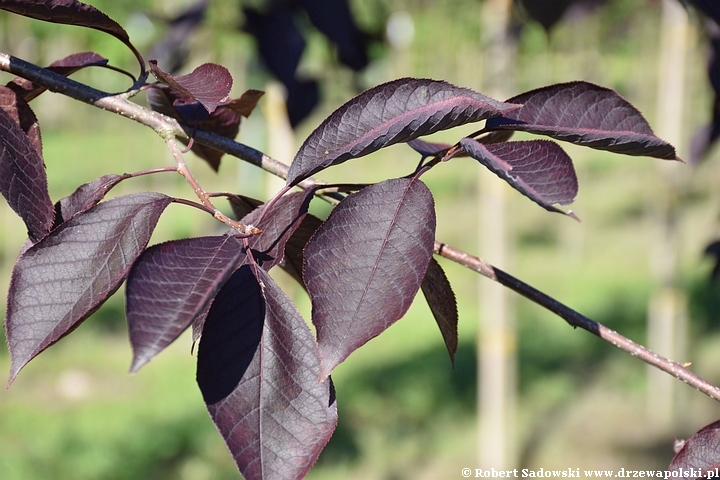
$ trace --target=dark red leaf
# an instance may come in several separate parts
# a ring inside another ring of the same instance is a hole
[[[190,125],[195,129],[207,131],[232,139],[238,135],[241,118],[240,114],[226,106],[219,107],[210,115],[200,103],[195,101],[189,96],[179,91],[168,88],[150,88],[147,93],[147,100],[152,109]],[[219,168],[220,162],[224,152],[194,142],[191,150],[210,165],[216,172]],[[188,143],[181,139],[184,143]]]
[[[214,299],[208,303],[208,304],[202,312],[193,320],[192,327],[192,333],[193,349],[196,342],[201,338],[204,325],[206,319]]]
[[[428,157],[433,157],[440,153],[445,151],[449,149],[451,145],[442,143],[438,143],[428,142],[421,139],[415,139],[406,143],[414,150],[419,153],[420,153],[423,158]]]
[[[720,422],[714,422],[699,431],[689,439],[685,441],[682,447],[676,454],[669,466],[669,471],[676,473],[672,478],[680,478],[691,480],[702,477],[709,471],[713,471],[720,463]]]
[[[470,138],[464,138],[459,142],[466,152],[508,183],[514,188],[547,210],[574,216],[571,212],[565,212],[553,206],[555,204],[565,205],[573,202],[578,190],[578,184],[572,161],[559,145],[551,141],[539,140],[516,142],[507,142],[484,145]]]
[[[248,480],[298,478],[304,477],[315,462],[334,431],[337,421],[337,407],[330,379],[319,382],[319,360],[317,346],[312,334],[290,300],[261,268],[254,272],[246,265],[235,272],[219,292],[210,309],[199,345],[197,379],[210,414],[244,477]]]
[[[285,271],[304,287],[302,275],[302,271],[304,260],[304,249],[310,239],[324,222],[320,219],[312,214],[307,214],[300,224],[296,231],[292,235],[285,246],[285,255],[280,267]]]
[[[227,197],[236,219],[240,220],[254,210],[263,204],[263,201],[242,195],[229,195]]]
[[[440,264],[433,258],[431,258],[425,276],[422,281],[421,288],[440,330],[449,353],[452,364],[454,365],[454,359],[458,344],[458,314],[457,305],[454,293],[448,280]]]
[[[37,139],[34,141],[26,134],[18,123],[4,109],[0,108],[0,192],[14,211],[24,220],[30,239],[35,242],[39,240],[47,234],[52,226],[55,214],[53,204],[49,196],[46,172],[43,159],[38,151]],[[4,101],[10,97],[3,96]],[[3,92],[10,92],[8,88]]]
[[[522,108],[488,120],[486,124],[486,129],[510,129],[550,136],[554,138],[598,149],[629,155],[648,156],[666,159],[677,159],[674,147],[655,136],[650,126],[638,110],[613,90],[586,82],[579,81],[548,86],[527,92],[507,100],[507,102],[523,104]]]
[[[54,230],[47,236],[24,252],[15,265],[10,283],[5,324],[11,359],[10,383],[14,380],[21,368],[37,355],[76,327],[99,307],[122,283],[132,264],[144,249],[161,213],[171,201],[169,197],[156,193],[139,193],[113,198],[77,215]]]
[[[288,171],[287,184],[293,185],[325,168],[371,153],[381,148],[463,124],[478,121],[512,111],[520,106],[496,101],[472,90],[455,86],[446,82],[425,79],[403,78],[374,87],[362,93],[337,109],[306,139],[296,155]]]
[[[35,19],[54,23],[86,27],[104,32],[113,36],[130,48],[140,63],[142,72],[145,72],[144,61],[141,55],[132,44],[126,31],[116,22],[94,7],[75,0],[1,0],[0,9]]]
[[[11,88],[0,86],[0,108],[4,110],[20,127],[25,133],[39,155],[42,156],[42,142],[40,128],[37,118],[25,99]]]
[[[302,222],[307,212],[313,194],[312,189],[288,194],[280,198],[272,205],[267,213],[263,213],[265,206],[255,209],[239,221],[246,225],[253,225],[263,231],[259,234],[251,236],[248,240],[255,259],[263,269],[268,270],[282,261],[285,247],[288,240]],[[264,216],[261,223],[256,223],[260,215]]]
[[[52,62],[47,69],[64,76],[68,76],[77,71],[83,68],[93,66],[102,66],[107,65],[108,60],[94,52],[83,52],[70,55],[59,60]],[[35,98],[45,91],[45,87],[39,86],[28,80],[21,77],[17,77],[6,85],[23,97],[28,102]]]
[[[317,230],[323,221],[311,214],[306,214],[295,231],[292,234],[285,245],[284,257],[279,265],[284,270],[296,280],[304,287],[302,277],[303,251],[307,243],[311,237]],[[240,195],[230,195],[228,198],[236,218],[240,220],[263,203],[261,201]]]
[[[341,201],[305,248],[304,279],[312,301],[312,320],[317,328],[322,364],[321,378],[327,377],[332,370],[355,350],[379,334],[404,315],[420,287],[433,251],[435,227],[434,203],[430,192],[422,182],[412,179],[396,179],[385,181],[365,188]]]
[[[241,246],[235,238],[230,236],[210,236],[172,241],[153,246],[145,250],[130,270],[126,290],[126,306],[130,340],[134,354],[131,372],[135,372],[176,339],[207,306],[223,284],[237,268],[241,255]]]
[[[257,105],[258,101],[264,94],[264,92],[259,90],[250,89],[243,93],[240,97],[231,101],[225,106],[245,117],[248,118]]]
[[[482,144],[490,144],[504,142],[508,141],[513,136],[514,132],[511,130],[495,130],[487,133],[475,139]]]
[[[61,59],[54,61],[46,68],[65,76],[69,75],[83,68],[91,66],[102,66],[108,64],[108,60],[95,52],[89,51],[69,55]]]
[[[87,210],[102,200],[110,189],[111,189],[121,181],[129,177],[128,174],[119,175],[115,174],[107,174],[77,188],[70,196],[62,198],[59,202],[59,206],[61,217],[56,223],[57,224],[67,221],[77,214]]]
[[[222,401],[232,394],[246,374],[255,357],[261,341],[265,316],[265,304],[260,286],[247,263],[236,270],[221,288],[212,303],[205,320],[198,350],[197,381],[206,404],[211,405]]]
[[[161,70],[157,65],[156,61],[150,60],[150,70],[157,79],[162,83],[189,96],[201,104],[209,113],[213,113],[217,107],[231,102],[229,96],[233,81],[230,72],[224,67],[218,64],[208,63],[199,66],[189,74],[181,76],[173,76]]]

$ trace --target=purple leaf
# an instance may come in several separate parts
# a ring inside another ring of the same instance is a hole
[[[241,255],[241,246],[235,238],[230,236],[210,236],[172,241],[153,246],[145,250],[130,270],[126,290],[126,307],[130,341],[135,355],[130,372],[135,372],[176,339],[207,306],[223,284],[237,268]]]
[[[232,194],[227,196],[234,215],[237,220],[240,220],[254,210],[263,204],[263,201],[242,195],[236,195]]]
[[[201,338],[204,325],[206,319],[210,309],[212,305],[213,299],[208,303],[203,311],[193,320],[192,327],[192,335],[193,349],[196,342]]]
[[[97,205],[65,222],[40,241],[28,249],[18,260],[14,268],[9,289],[5,324],[11,359],[10,383],[14,380],[21,368],[37,355],[76,327],[99,307],[122,283],[132,264],[144,249],[161,213],[171,201],[169,197],[156,193],[139,193],[115,198]]]
[[[322,362],[321,378],[327,377],[332,370],[355,350],[379,334],[404,315],[420,287],[433,251],[435,227],[434,203],[430,192],[422,182],[412,179],[396,179],[385,181],[365,188],[341,201],[305,248],[304,279],[312,301],[312,320],[316,327]]]
[[[254,225],[263,231],[259,234],[251,236],[248,241],[255,259],[263,269],[268,270],[282,261],[285,246],[288,240],[302,222],[307,212],[313,194],[312,189],[285,195],[272,204],[268,212],[264,214],[265,206],[255,209],[239,221],[246,225]],[[256,223],[260,215],[264,216],[261,222]]]
[[[208,113],[202,105],[191,97],[181,92],[168,88],[150,88],[147,93],[147,100],[152,109],[176,119],[184,123],[192,125],[194,129],[208,131],[232,139],[236,137],[239,131],[241,116],[238,112],[227,106],[222,106],[216,109],[212,114]],[[219,168],[220,161],[225,152],[193,142],[191,150],[210,165],[216,172]]]
[[[52,226],[55,214],[53,204],[49,196],[45,167],[43,159],[37,149],[39,145],[26,134],[18,123],[4,109],[0,108],[0,192],[7,201],[10,207],[22,218],[27,228],[30,239],[35,242],[39,240],[47,234]]]
[[[437,143],[429,142],[419,139],[415,139],[406,143],[417,152],[420,153],[423,158],[429,157],[433,157],[449,149],[452,145],[441,143]]]
[[[11,88],[0,86],[0,108],[10,115],[12,118],[26,134],[40,156],[42,156],[42,142],[40,128],[37,118],[25,99]]]
[[[243,116],[247,118],[249,117],[256,107],[258,102],[265,92],[263,91],[253,89],[249,89],[242,93],[240,97],[232,100],[224,106],[231,109]]]
[[[70,55],[59,60],[52,62],[46,69],[50,70],[64,76],[68,76],[83,68],[93,66],[107,66],[108,60],[94,52],[83,52]],[[45,87],[36,85],[31,81],[21,77],[17,77],[6,85],[15,91],[19,94],[28,102],[35,98],[45,91]]]
[[[103,199],[107,192],[124,179],[129,178],[129,174],[118,175],[116,174],[107,174],[77,188],[70,196],[62,198],[59,202],[61,218],[56,221],[56,225],[69,220],[77,214],[85,211],[95,205]]]
[[[459,142],[466,152],[508,183],[514,188],[547,210],[574,216],[571,211],[567,213],[553,206],[555,204],[565,205],[573,202],[578,190],[578,184],[572,161],[559,145],[551,141],[543,140],[512,142],[484,145],[470,138],[464,138]]]
[[[150,59],[150,70],[160,82],[171,87],[201,103],[208,113],[213,113],[215,109],[230,102],[229,95],[233,81],[230,72],[223,66],[211,63],[206,63],[198,67],[189,74],[181,76],[173,76],[161,70],[157,65],[156,61]]]
[[[330,379],[319,382],[319,360],[317,346],[312,334],[290,300],[264,271],[245,265],[235,272],[219,292],[210,309],[199,346],[197,380],[211,416],[241,472],[247,480],[304,477],[315,462],[334,431],[337,421],[337,407]]]
[[[89,51],[69,55],[61,59],[54,61],[46,68],[60,74],[67,76],[83,68],[91,66],[103,66],[108,64],[108,60],[95,52]]]
[[[457,305],[454,293],[448,280],[440,264],[432,257],[421,285],[422,291],[437,323],[442,335],[449,353],[452,364],[454,365],[454,359],[458,344],[458,314]]]
[[[295,231],[292,234],[285,245],[284,257],[279,265],[283,269],[304,287],[302,276],[303,254],[304,249],[311,236],[315,233],[322,223],[322,220],[310,214],[306,214]],[[261,205],[262,201],[239,195],[230,195],[228,198],[236,218],[240,220]]]
[[[649,125],[638,110],[613,90],[586,82],[579,81],[548,86],[527,92],[507,100],[507,102],[523,104],[522,108],[488,120],[485,129],[510,129],[550,136],[557,139],[581,145],[628,155],[648,156],[666,159],[677,159],[674,147],[655,136]]]
[[[455,86],[446,82],[426,79],[403,78],[374,87],[362,93],[337,109],[306,139],[296,155],[288,171],[287,184],[293,185],[325,168],[371,153],[381,148],[397,143],[406,142],[431,133],[510,112],[520,106],[496,101],[472,90]]]
[[[302,276],[302,272],[304,260],[304,249],[310,239],[324,222],[311,214],[307,214],[285,245],[285,255],[280,267],[284,270],[301,285],[305,287]]]
[[[673,476],[673,478],[683,478],[688,480],[692,480],[703,477],[705,473],[718,467],[720,463],[720,421],[716,421],[702,429],[689,439],[685,441],[682,447],[676,454],[667,469],[672,472],[677,472],[679,476]]]
[[[489,132],[475,139],[482,144],[489,144],[505,142],[509,140],[513,137],[514,132],[511,130],[497,130]]]
[[[145,71],[143,58],[132,44],[126,31],[116,22],[94,7],[75,0],[3,0],[0,4],[0,9],[35,19],[54,23],[86,27],[104,32],[113,36],[130,48],[137,58],[143,72]]]

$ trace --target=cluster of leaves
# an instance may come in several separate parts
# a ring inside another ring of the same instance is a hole
[[[308,472],[334,431],[337,420],[337,404],[330,374],[349,355],[402,317],[420,289],[428,301],[452,359],[457,345],[457,310],[452,289],[440,265],[433,258],[436,222],[433,196],[420,177],[430,169],[461,155],[472,157],[544,209],[575,216],[558,208],[574,201],[578,186],[571,158],[552,140],[511,141],[516,130],[622,154],[677,159],[675,148],[656,137],[638,110],[610,89],[585,82],[564,83],[533,90],[500,102],[474,91],[437,80],[404,78],[370,88],[336,110],[304,141],[288,170],[286,187],[266,203],[238,195],[227,195],[236,218],[244,225],[255,225],[256,236],[231,229],[224,235],[179,239],[147,247],[159,216],[171,202],[192,203],[155,192],[134,193],[104,200],[109,190],[119,182],[147,172],[102,176],[53,204],[49,196],[38,123],[27,102],[41,93],[40,87],[18,78],[0,89],[0,192],[26,224],[29,237],[14,266],[8,295],[5,325],[11,358],[10,383],[33,357],[71,332],[126,281],[126,311],[133,356],[131,371],[137,371],[191,326],[198,345],[197,380],[209,412],[243,475],[248,479],[301,477]],[[159,83],[145,86],[151,106],[193,129],[207,130],[231,138],[237,134],[241,115],[249,115],[261,93],[251,91],[231,101],[232,79],[225,68],[209,63],[182,77],[163,72],[151,59],[149,69]],[[316,189],[289,193],[291,188],[326,168],[405,141],[421,155],[421,162],[404,177],[388,179],[369,186],[347,186],[326,221],[307,214]],[[71,0],[0,1],[0,9],[44,20],[99,29],[124,41],[142,64],[138,84],[144,84],[146,66],[120,26],[93,7]],[[307,290],[312,302],[313,334],[291,301],[267,272],[276,265],[287,270]],[[427,142],[419,138],[460,125],[485,120],[483,129],[450,145]],[[89,52],[64,59],[47,68],[65,76],[80,68],[107,64],[99,55]],[[191,145],[216,170],[223,152]]]

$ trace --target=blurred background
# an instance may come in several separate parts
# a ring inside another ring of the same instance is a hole
[[[677,0],[511,1],[349,0],[353,26],[337,38],[308,0],[277,17],[264,1],[92,0],[93,4],[125,27],[136,46],[166,69],[184,73],[209,60],[228,66],[234,77],[233,97],[250,88],[267,91],[255,112],[243,122],[238,140],[288,163],[305,137],[338,106],[369,86],[404,76],[443,79],[502,100],[535,87],[582,79],[615,89],[642,111],[659,136],[673,143],[687,164],[613,154],[562,144],[574,160],[581,190],[572,208],[582,222],[543,211],[471,159],[454,159],[423,176],[436,197],[439,240],[474,254],[520,278],[589,317],[689,367],[709,381],[720,385],[720,287],[710,279],[716,259],[703,253],[720,235],[720,152],[707,148],[715,98],[707,70],[717,32],[696,9],[684,9]],[[308,479],[460,479],[461,468],[664,469],[673,457],[673,440],[687,437],[720,416],[719,404],[586,332],[569,328],[563,320],[462,267],[440,259],[456,292],[460,315],[460,341],[454,367],[422,296],[405,317],[354,354],[334,372],[340,416],[337,430]],[[121,290],[75,332],[29,363],[9,389],[0,392],[0,475],[4,480],[56,478],[91,479],[232,479],[240,476],[209,418],[194,379],[195,360],[187,333],[133,377],[127,374],[131,359]],[[55,201],[102,174],[128,172],[173,164],[163,142],[146,127],[47,92],[32,103],[42,129],[51,196]],[[41,66],[75,52],[92,50],[133,72],[138,68],[128,50],[114,38],[86,29],[48,24],[2,13],[0,17],[0,49]],[[224,157],[218,173],[189,153],[188,164],[205,188],[268,199],[283,183],[233,157]],[[324,181],[372,182],[410,172],[419,159],[406,145],[399,145],[322,172]],[[164,213],[152,242],[222,232],[222,227],[206,215],[175,204]],[[2,202],[0,206],[0,291],[6,292],[12,267],[25,235],[21,220]],[[158,174],[125,181],[113,190],[114,195],[151,189],[190,198],[192,192],[178,175]],[[127,79],[104,69],[87,69],[73,77],[109,92],[127,89]],[[279,271],[276,277],[309,319],[309,299]],[[451,143],[478,129],[477,125],[436,134],[430,139]],[[7,351],[0,348],[0,372],[10,369]],[[316,200],[312,209],[326,216],[328,207]],[[280,49],[290,58],[271,57]]]

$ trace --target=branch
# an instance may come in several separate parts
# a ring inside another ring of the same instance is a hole
[[[186,179],[191,186],[204,207],[211,211],[214,217],[232,228],[242,235],[253,235],[261,233],[261,230],[251,225],[244,225],[224,215],[211,201],[209,196],[200,185],[187,166],[176,138],[172,136],[165,140],[172,154],[177,166],[177,172]]]
[[[586,317],[531,286],[474,256],[445,244],[436,241],[434,249],[436,254],[469,268],[509,288],[561,317],[572,326],[582,328],[628,353],[688,384],[715,400],[720,401],[720,389],[691,372],[684,366],[659,355],[616,332]],[[175,137],[189,139],[193,131],[191,127],[181,125],[176,120],[131,102],[123,95],[111,95],[4,53],[0,52],[0,70],[12,73],[27,79],[52,91],[128,118],[153,129],[164,139]],[[286,178],[288,166],[257,150],[224,137],[204,131],[196,131],[193,138],[196,142],[222,151],[261,168],[277,177]],[[302,188],[316,188],[323,184],[309,177],[298,185]],[[209,201],[205,193],[205,200]]]
[[[509,288],[528,299],[558,315],[575,328],[579,327],[595,335],[622,350],[665,372],[695,388],[701,392],[720,402],[720,389],[688,370],[685,366],[661,356],[597,322],[588,318],[544,293],[480,259],[448,245],[435,242],[435,253],[466,267]]]

